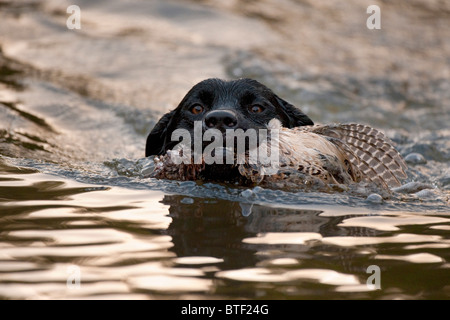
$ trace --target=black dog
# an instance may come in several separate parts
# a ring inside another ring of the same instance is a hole
[[[312,120],[299,109],[280,98],[264,85],[255,80],[249,79],[243,79],[228,81],[217,79],[208,79],[199,83],[192,88],[174,110],[164,115],[154,127],[148,136],[146,144],[146,156],[157,155],[163,155],[174,147],[179,141],[171,141],[172,132],[177,129],[186,129],[193,135],[194,121],[202,121],[203,132],[210,128],[218,129],[223,132],[227,129],[264,129],[271,119],[275,118],[281,121],[283,127],[290,128],[314,124]]]

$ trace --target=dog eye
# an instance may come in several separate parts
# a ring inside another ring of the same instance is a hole
[[[249,107],[249,111],[252,113],[260,113],[264,111],[264,108],[262,106],[258,105],[254,105]]]
[[[196,104],[190,108],[190,112],[196,115],[197,115],[203,112],[204,110],[203,106],[199,105],[200,104]]]

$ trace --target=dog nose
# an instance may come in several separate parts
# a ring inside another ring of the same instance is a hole
[[[235,113],[230,110],[216,110],[208,113],[205,117],[204,121],[207,128],[224,129],[235,129],[238,125],[238,120]]]

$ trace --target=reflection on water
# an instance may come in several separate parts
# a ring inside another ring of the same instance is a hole
[[[443,298],[449,295],[448,272],[450,219],[447,214],[426,214],[359,210],[351,213],[346,207],[337,207],[332,211],[311,209],[274,207],[259,203],[249,204],[212,198],[195,198],[152,191],[86,185],[52,176],[13,167],[3,163],[0,181],[1,214],[0,253],[0,297],[5,298],[197,298],[203,297],[273,299],[297,298]],[[370,275],[366,269],[372,265],[380,266],[382,290],[376,290],[365,283]],[[80,288],[71,286],[74,267],[79,268]]]
[[[449,298],[450,194],[450,124],[449,10],[447,2],[414,0],[405,3],[383,2],[382,30],[366,29],[366,8],[371,2],[356,0],[337,3],[317,0],[256,1],[114,0],[13,0],[0,3],[0,298],[137,298],[215,298],[248,299],[363,298]],[[143,158],[146,135],[162,114],[175,107],[192,85],[208,77],[233,78],[250,76],[272,88],[278,95],[300,107],[317,123],[358,122],[379,128],[393,139],[402,155],[409,159],[408,183],[383,199],[370,200],[364,192],[328,194],[292,192],[206,183],[167,181],[145,178],[152,161]],[[82,30],[66,29],[67,6],[77,4],[82,9]],[[367,286],[368,266],[378,266],[381,273],[381,291]]]

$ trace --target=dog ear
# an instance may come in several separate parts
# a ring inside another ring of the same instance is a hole
[[[149,134],[147,138],[145,156],[147,157],[153,155],[161,155],[165,153],[164,146],[165,142],[168,131],[169,125],[176,111],[174,110],[168,113],[167,113],[158,121]]]
[[[284,127],[290,128],[309,125],[314,125],[314,122],[305,114],[298,108],[275,95],[275,99],[278,105],[279,105],[278,112],[282,120],[282,123]]]

